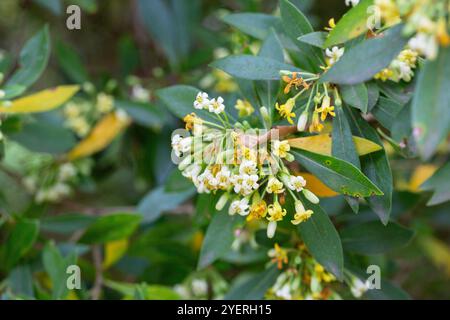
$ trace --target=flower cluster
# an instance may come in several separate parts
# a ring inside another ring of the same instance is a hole
[[[376,0],[375,3],[379,8],[382,20],[388,26],[398,23],[400,20],[405,21],[404,33],[408,36],[412,36],[408,44],[410,49],[414,50],[429,59],[436,59],[439,50],[439,46],[446,47],[450,45],[449,26],[450,3],[446,0],[440,0],[436,1],[430,0],[419,1],[411,0]]]
[[[94,124],[104,115],[115,109],[114,104],[114,99],[111,95],[101,92],[95,96],[94,102],[89,99],[74,99],[66,104],[63,111],[65,119],[65,125],[76,133],[77,136],[84,137],[90,132]]]
[[[278,269],[282,270],[275,283],[267,292],[266,297],[270,299],[293,300],[341,300],[340,296],[334,289],[335,285],[337,281],[334,275],[326,271],[324,267],[317,262],[310,254],[303,243],[294,248],[283,248],[276,243],[273,249],[268,250],[268,255],[272,263],[276,264]],[[362,281],[350,272],[345,271],[344,281],[350,289],[350,293],[356,298],[360,298],[370,287],[369,283]]]
[[[23,183],[27,190],[34,195],[35,201],[38,203],[43,203],[48,202],[55,203],[68,196],[72,193],[74,185],[78,183],[80,179],[89,175],[92,166],[90,160],[80,160],[75,163],[68,162],[60,164],[56,163],[52,160],[42,162],[38,167],[30,168],[30,172],[23,178]]]
[[[402,80],[409,83],[414,75],[414,70],[417,65],[418,54],[416,51],[409,49],[405,49],[400,53],[396,59],[394,59],[388,67],[382,70],[374,76],[375,79],[379,79],[383,81],[392,80],[390,81],[398,82]]]
[[[194,109],[209,111],[218,121],[214,122],[203,119],[193,113],[185,116],[186,129],[190,130],[188,137],[175,133],[172,137],[172,148],[175,156],[179,158],[179,168],[184,176],[192,181],[199,193],[221,193],[216,206],[216,210],[223,210],[228,203],[228,214],[246,216],[248,221],[257,220],[264,220],[268,221],[267,234],[269,238],[274,236],[278,222],[282,221],[288,213],[283,205],[286,201],[286,195],[292,199],[292,207],[295,212],[290,212],[292,224],[296,225],[305,221],[313,214],[313,210],[306,210],[301,199],[303,197],[312,203],[318,203],[319,199],[308,189],[306,180],[301,176],[292,174],[286,164],[294,160],[288,141],[274,137],[277,133],[274,129],[263,133],[258,129],[254,132],[245,131],[245,126],[237,121],[233,126],[229,120],[231,116],[226,114],[224,100],[220,97],[211,99],[206,92],[199,92],[193,104]]]

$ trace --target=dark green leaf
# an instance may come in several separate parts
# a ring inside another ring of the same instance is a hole
[[[417,88],[414,95],[412,106],[412,124],[419,153],[423,159],[427,160],[433,155],[440,142],[447,136],[450,128],[450,52],[450,48],[443,48],[440,52],[436,60],[426,62],[418,77]]]
[[[377,103],[371,112],[375,117],[385,128],[390,130],[393,124],[396,117],[402,110],[403,106],[394,101],[384,97],[380,97]]]
[[[365,255],[376,254],[381,254],[404,246],[409,243],[413,236],[414,232],[398,224],[392,222],[385,226],[376,220],[372,222],[364,223],[351,226],[344,229],[340,232],[342,243],[345,250]]]
[[[339,84],[347,84],[349,85],[361,83],[371,79],[378,72],[389,65],[398,55],[407,43],[407,39],[402,36],[403,25],[397,25],[385,32],[383,36],[367,40],[354,46],[350,49],[322,76],[321,81]]]
[[[192,181],[183,176],[181,171],[177,169],[174,169],[169,176],[166,182],[165,187],[165,191],[169,193],[172,192],[180,192],[187,191],[192,189]]]
[[[59,64],[66,75],[73,81],[81,84],[88,81],[88,74],[80,57],[75,50],[75,49],[62,42],[58,42],[56,48],[56,52]]]
[[[318,262],[322,265],[330,272],[334,274],[339,280],[343,281],[343,262],[344,264],[343,251],[341,242],[339,235],[330,219],[320,206],[309,203],[302,197],[304,203],[308,203],[307,207],[315,212],[306,222],[302,223],[298,226],[299,232],[309,251]]]
[[[238,29],[244,33],[261,40],[265,39],[268,35],[271,29],[280,30],[281,28],[281,19],[272,15],[263,14],[259,13],[233,13],[235,14],[230,14],[222,18],[224,22]]]
[[[216,212],[211,221],[206,232],[203,242],[198,263],[198,268],[201,269],[208,266],[228,252],[235,238],[234,231],[237,225],[243,221],[243,217],[236,215],[232,216],[223,210],[219,212]]]
[[[5,86],[8,87],[14,85],[21,85],[27,87],[29,87],[36,82],[43,72],[48,62],[51,48],[49,31],[48,26],[46,26],[38,32],[34,37],[27,41],[20,54],[20,59],[19,63],[20,67],[7,82]]]
[[[279,61],[263,57],[248,55],[233,55],[211,63],[211,66],[220,69],[233,76],[239,78],[251,80],[280,80],[280,70],[297,71],[302,71],[291,65],[279,62]]]
[[[39,231],[39,221],[35,220],[22,220],[17,222],[6,241],[4,249],[4,257],[3,255],[4,266],[8,269],[14,266],[18,262],[20,258],[24,256],[32,247],[37,238]]]
[[[271,266],[271,267],[260,273],[248,279],[242,283],[238,285],[228,292],[229,293],[225,296],[225,300],[258,300],[263,299],[267,291],[275,282],[280,273],[276,266]]]
[[[356,85],[344,85],[340,86],[340,91],[344,102],[353,107],[360,109],[362,112],[367,113],[368,109],[368,92],[367,88],[365,84],[361,83]]]
[[[383,194],[382,196],[372,196],[366,199],[368,202],[371,208],[379,217],[384,224],[388,223],[392,205],[393,179],[388,157],[384,149],[382,150],[368,154],[361,158],[362,171],[382,190]],[[370,126],[361,116],[356,110],[345,109],[347,117],[350,121],[352,128],[354,134],[372,141],[382,146],[382,142],[375,129]]]
[[[310,172],[319,178],[324,183],[333,190],[340,193],[356,197],[365,197],[375,195],[383,195],[382,191],[373,183],[355,166],[343,160],[298,149],[293,152],[298,162]]]
[[[97,243],[103,243],[123,239],[129,237],[137,228],[142,218],[139,214],[115,213],[98,218],[95,222],[90,225],[85,232],[79,242],[88,244]]]
[[[72,214],[65,214],[54,216],[45,217],[41,219],[41,230],[45,232],[55,233],[62,234],[69,234],[74,232],[85,228],[92,224],[98,217],[82,214],[74,213]]]
[[[136,123],[148,127],[154,128],[158,128],[164,125],[165,120],[165,116],[163,112],[157,106],[147,103],[143,103],[135,102],[127,100],[115,100],[115,106],[126,111],[128,115],[130,115]]]

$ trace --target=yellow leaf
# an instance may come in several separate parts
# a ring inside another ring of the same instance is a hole
[[[12,101],[12,104],[8,106],[0,105],[0,112],[9,113],[28,113],[43,112],[51,110],[56,108],[68,101],[72,96],[76,94],[80,87],[76,85],[69,85],[67,86],[60,86],[53,88],[44,90],[34,94],[21,98]]]
[[[114,139],[129,123],[129,119],[118,115],[115,111],[103,117],[93,129],[89,135],[70,151],[67,157],[70,161],[80,158],[89,156],[107,147]]]
[[[438,268],[442,268],[448,277],[450,278],[450,247],[440,240],[435,238],[431,236],[423,236],[418,239],[419,243],[423,249],[423,251],[428,257]]]
[[[427,164],[425,165],[420,165],[415,168],[409,182],[408,189],[409,191],[414,192],[419,192],[420,190],[420,185],[421,185],[433,175],[438,168],[437,166],[431,164]]]
[[[103,263],[103,269],[107,269],[118,261],[119,261],[126,252],[128,248],[128,240],[126,239],[120,239],[122,240],[112,241],[105,244],[105,257]]]
[[[294,138],[288,140],[291,147],[301,149],[320,154],[328,156],[331,156],[332,146],[332,140],[330,134],[322,134],[306,137]],[[369,140],[359,137],[353,136],[353,140],[355,145],[356,150],[359,156],[362,156],[382,149],[381,146]]]
[[[297,174],[303,176],[306,181],[306,188],[313,192],[315,194],[319,197],[325,198],[328,197],[334,197],[340,194],[334,191],[329,188],[316,177],[313,175],[309,173],[303,172],[301,172]]]

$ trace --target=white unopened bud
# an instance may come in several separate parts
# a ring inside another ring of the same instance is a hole
[[[192,156],[190,155],[185,158],[179,163],[178,168],[181,172],[182,171],[185,169],[191,164],[192,160]]]
[[[296,213],[300,213],[305,211],[305,209],[301,201],[300,200],[296,200],[295,203],[295,209]]]
[[[314,204],[318,204],[320,200],[319,199],[314,193],[307,189],[303,189],[302,191],[304,195],[310,202]]]
[[[267,227],[267,237],[271,239],[272,238],[274,237],[277,226],[277,222],[275,221],[270,221]]]
[[[6,94],[4,90],[0,90],[0,99],[4,98]]]
[[[285,159],[286,161],[291,162],[295,160],[295,158],[292,154],[288,153],[287,152]]]
[[[271,117],[270,116],[267,108],[263,106],[263,107],[260,108],[260,112],[263,119],[266,123],[266,124],[270,124],[271,120]]]
[[[215,209],[219,211],[221,211],[223,209],[227,202],[229,197],[228,193],[224,193],[219,199],[217,203],[216,204]]]
[[[300,133],[301,132],[305,131],[308,119],[308,112],[306,111],[304,111],[300,116],[297,123],[297,129]]]

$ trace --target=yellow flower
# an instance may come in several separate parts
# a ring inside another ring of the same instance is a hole
[[[238,90],[238,87],[235,81],[228,74],[221,70],[217,69],[213,71],[213,75],[217,80],[217,81],[214,87],[214,90],[221,93],[225,93],[234,92]]]
[[[290,150],[290,146],[288,141],[286,140],[282,141],[276,140],[272,142],[272,151],[274,155],[279,157],[281,158],[285,158]]]
[[[320,121],[319,119],[319,115],[317,111],[314,111],[311,124],[309,130],[312,133],[318,133],[322,131],[324,126],[323,125]]]
[[[294,216],[294,220],[291,220],[291,223],[295,225],[297,225],[307,220],[312,216],[313,212],[312,210],[307,210],[300,212],[296,212]]]
[[[190,130],[194,128],[194,124],[202,124],[202,119],[198,117],[195,113],[191,113],[191,114],[186,115],[183,120],[186,124],[186,130]]]
[[[272,259],[271,262],[276,262],[277,264],[278,269],[282,269],[283,264],[287,264],[288,262],[288,258],[287,251],[283,249],[276,243],[275,242],[274,248],[269,251],[268,254]]]
[[[267,205],[265,201],[264,200],[260,200],[252,204],[249,215],[247,217],[247,221],[258,220],[265,217],[267,213]]]
[[[322,103],[321,108],[317,109],[316,111],[321,113],[321,121],[325,121],[326,118],[328,114],[329,114],[334,117],[335,116],[335,112],[334,111],[335,107],[330,105],[330,98],[329,96],[325,96],[323,99]]]
[[[266,189],[268,193],[272,193],[277,194],[284,192],[283,183],[273,176],[269,179],[268,184]]]
[[[330,18],[332,19],[329,19],[328,23],[328,27],[323,28],[328,31],[332,31],[335,27],[336,26],[334,18]]]
[[[323,266],[317,263],[314,268],[314,270],[318,279],[327,283],[335,280],[335,277],[331,274],[326,271]]]
[[[114,98],[111,96],[105,93],[99,93],[97,97],[97,101],[96,106],[97,110],[101,113],[107,113],[111,111],[114,107]]]
[[[270,215],[266,218],[270,221],[281,221],[286,214],[286,209],[283,209],[277,200],[273,204],[269,205],[268,210],[268,214]]]
[[[288,84],[286,86],[283,93],[288,94],[292,87],[294,85],[297,90],[299,86],[303,86],[306,89],[310,88],[309,87],[309,85],[305,82],[301,76],[299,77],[297,72],[293,72],[292,75],[292,77],[290,77],[286,75],[282,77],[282,80]]]
[[[439,42],[442,46],[446,47],[450,45],[450,37],[447,31],[447,28],[446,23],[444,18],[442,18],[438,21],[437,32],[437,37]]]
[[[376,79],[378,79],[384,82],[392,78],[394,74],[393,70],[388,68],[386,68],[382,70],[373,77]]]
[[[295,105],[295,99],[293,98],[289,98],[286,103],[280,106],[277,102],[275,107],[279,112],[279,113],[282,117],[287,119],[290,124],[292,124],[294,123],[292,119],[292,117],[295,117],[296,116],[294,112],[292,112],[293,109]]]
[[[254,111],[254,109],[252,105],[246,100],[244,101],[240,99],[238,99],[235,106],[235,109],[239,111],[239,117],[243,117],[250,116]]]

